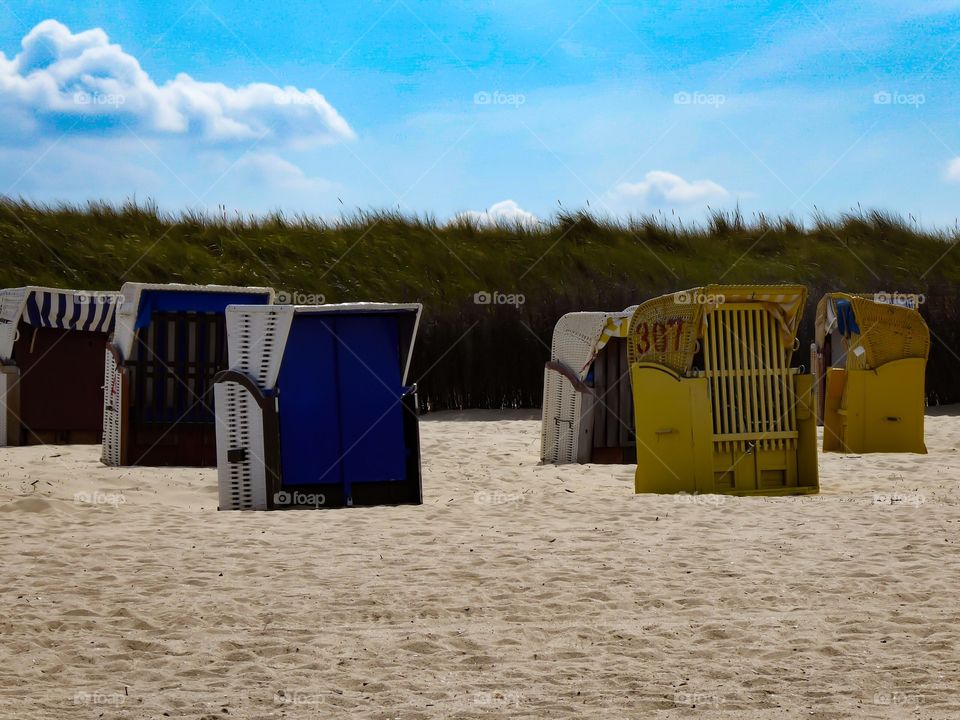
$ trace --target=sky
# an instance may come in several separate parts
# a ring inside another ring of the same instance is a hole
[[[42,202],[154,200],[162,209],[236,213],[283,211],[331,218],[360,209],[395,209],[447,219],[467,213],[481,221],[546,219],[561,209],[620,216],[654,213],[698,221],[715,208],[806,218],[860,208],[893,211],[929,227],[952,227],[960,214],[960,0],[669,2],[505,0],[314,2],[215,0],[148,2],[0,2],[0,194]]]

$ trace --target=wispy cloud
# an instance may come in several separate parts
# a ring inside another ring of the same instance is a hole
[[[944,175],[945,179],[950,182],[960,182],[960,157],[956,157],[948,162]]]
[[[253,153],[244,157],[235,164],[236,176],[241,179],[247,179],[254,184],[271,188],[275,190],[301,192],[328,192],[336,188],[336,184],[322,178],[309,176],[297,165],[276,155],[268,153]]]

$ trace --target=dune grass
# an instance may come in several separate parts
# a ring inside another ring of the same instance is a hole
[[[66,205],[40,205],[0,198],[0,287],[33,284],[114,291],[125,281],[217,283],[272,286],[291,296],[324,297],[329,302],[368,300],[424,302],[425,312],[413,380],[420,378],[421,397],[433,407],[537,405],[553,325],[561,313],[583,309],[619,309],[661,293],[714,282],[737,283],[801,282],[812,289],[802,338],[809,343],[815,299],[828,290],[920,292],[926,296],[924,311],[935,337],[927,385],[934,402],[960,399],[960,334],[957,330],[960,280],[960,229],[929,231],[895,215],[857,210],[831,218],[744,217],[738,212],[713,212],[700,224],[681,224],[662,214],[616,220],[579,212],[563,213],[540,225],[482,226],[464,219],[442,224],[433,218],[369,211],[332,221],[277,213],[262,216],[165,214],[149,203]],[[523,297],[523,305],[482,305],[473,298],[481,290]]]

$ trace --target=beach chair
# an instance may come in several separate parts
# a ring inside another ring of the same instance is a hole
[[[118,293],[27,286],[0,290],[0,445],[57,444],[96,444],[102,440],[104,352],[113,324]]]
[[[917,308],[916,296],[860,295],[836,292],[825,295],[817,305],[816,340],[812,353],[816,376],[818,416],[823,425],[823,451],[828,452],[864,453],[871,452],[905,452],[924,453],[925,372],[930,343],[929,331]]]
[[[551,358],[545,367],[541,443],[541,460],[547,463],[631,463],[635,461],[632,396],[630,391],[626,339],[633,307],[621,312],[577,312],[564,315],[557,323],[552,339]]]
[[[234,303],[269,304],[273,299],[273,289],[209,285],[125,283],[122,289],[122,303],[118,306],[113,341],[107,345],[103,407],[103,464],[114,466],[214,466],[216,461],[212,384],[215,374],[228,367],[224,313],[227,306]]]
[[[744,495],[778,495],[816,493],[819,489],[812,377],[790,366],[797,343],[796,335],[806,297],[804,286],[739,286],[715,285],[658,297],[639,305],[630,322],[628,349],[635,414],[637,458],[636,493],[710,493]]]
[[[421,310],[420,304],[358,303],[337,305],[252,307],[235,305],[227,310],[229,369],[216,376],[215,395],[218,421],[217,434],[219,506],[220,510],[259,510],[421,503],[419,436],[415,389],[406,383]]]

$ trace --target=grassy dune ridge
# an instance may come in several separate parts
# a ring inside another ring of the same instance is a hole
[[[828,289],[922,293],[926,300],[922,310],[935,336],[927,378],[931,403],[960,402],[960,250],[955,249],[960,230],[929,231],[893,215],[864,211],[806,221],[716,212],[698,225],[682,225],[659,215],[617,221],[580,212],[560,214],[537,227],[511,226],[481,227],[465,220],[450,223],[387,212],[364,212],[335,221],[278,214],[253,217],[161,213],[151,204],[44,206],[4,198],[0,202],[0,245],[5,260],[0,267],[0,287],[34,284],[115,291],[124,281],[183,282],[270,285],[289,295],[324,297],[328,303],[367,300],[424,302],[425,310],[411,379],[418,382],[421,400],[432,408],[534,406],[540,403],[543,363],[547,358],[553,325],[562,313],[574,310],[619,309],[662,293],[713,282],[740,283],[801,282],[812,291],[803,326],[801,362],[805,362],[816,300]],[[474,294],[485,291],[524,297],[521,305],[477,304]]]

